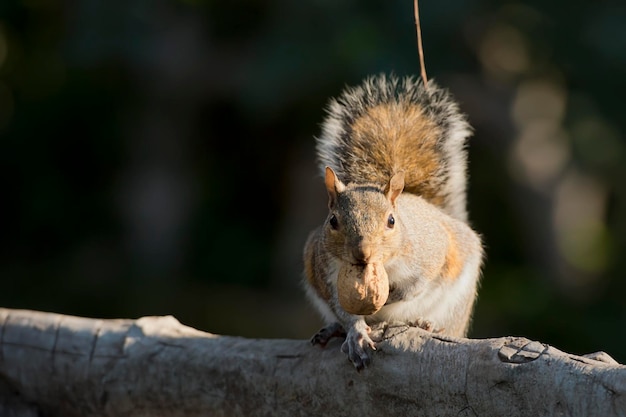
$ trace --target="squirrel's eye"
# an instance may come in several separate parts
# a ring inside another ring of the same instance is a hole
[[[335,215],[334,214],[330,216],[329,222],[331,227],[335,230],[337,230],[338,226],[338,221]]]
[[[388,220],[387,223],[387,227],[390,229],[394,227],[395,223],[395,219],[393,215],[394,214],[389,214]]]

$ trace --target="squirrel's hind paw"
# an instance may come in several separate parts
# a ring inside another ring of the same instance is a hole
[[[441,333],[446,329],[436,327],[434,323],[429,320],[420,318],[418,318],[418,319],[408,324],[414,327],[418,327],[429,332],[437,334],[437,333]]]
[[[330,340],[335,337],[346,337],[346,332],[341,324],[336,322],[321,329],[311,338],[311,345],[319,345],[325,347]]]

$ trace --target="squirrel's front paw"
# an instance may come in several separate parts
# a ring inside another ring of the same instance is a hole
[[[341,348],[343,352],[347,354],[349,359],[358,371],[369,365],[371,362],[371,358],[369,349],[376,350],[375,344],[369,336],[370,328],[366,325],[362,326],[355,326],[349,329],[346,339]]]
[[[340,323],[334,323],[321,329],[312,337],[311,342],[312,345],[320,345],[323,347],[334,337],[343,337],[347,335],[343,327]]]

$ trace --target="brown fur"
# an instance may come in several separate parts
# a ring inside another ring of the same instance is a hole
[[[438,172],[442,165],[442,157],[436,147],[437,139],[441,133],[435,123],[423,114],[422,109],[417,105],[404,102],[393,102],[378,105],[369,109],[352,124],[352,136],[355,146],[352,151],[354,161],[361,161],[352,165],[349,181],[356,178],[362,183],[386,184],[396,172],[405,170],[405,184],[404,191],[421,196],[435,205],[443,205]]]
[[[449,244],[448,245],[445,261],[442,271],[442,279],[453,281],[457,279],[461,273],[466,260],[464,254],[460,253],[459,246],[454,232],[448,227],[444,225],[447,235]]]
[[[309,237],[305,246],[304,257],[305,277],[308,283],[322,299],[329,301],[331,297],[331,291],[325,278],[327,276],[326,263],[319,262],[319,259],[316,263],[316,257],[320,256],[318,252],[318,246],[321,239],[321,234],[319,229],[316,229]],[[319,269],[325,269],[320,271]]]

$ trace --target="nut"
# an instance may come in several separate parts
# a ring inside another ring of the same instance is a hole
[[[340,270],[338,276],[338,293],[339,303],[346,312],[357,315],[370,315],[380,310],[387,300],[389,293],[389,285],[388,276],[382,263],[371,263],[360,265],[344,264]]]

